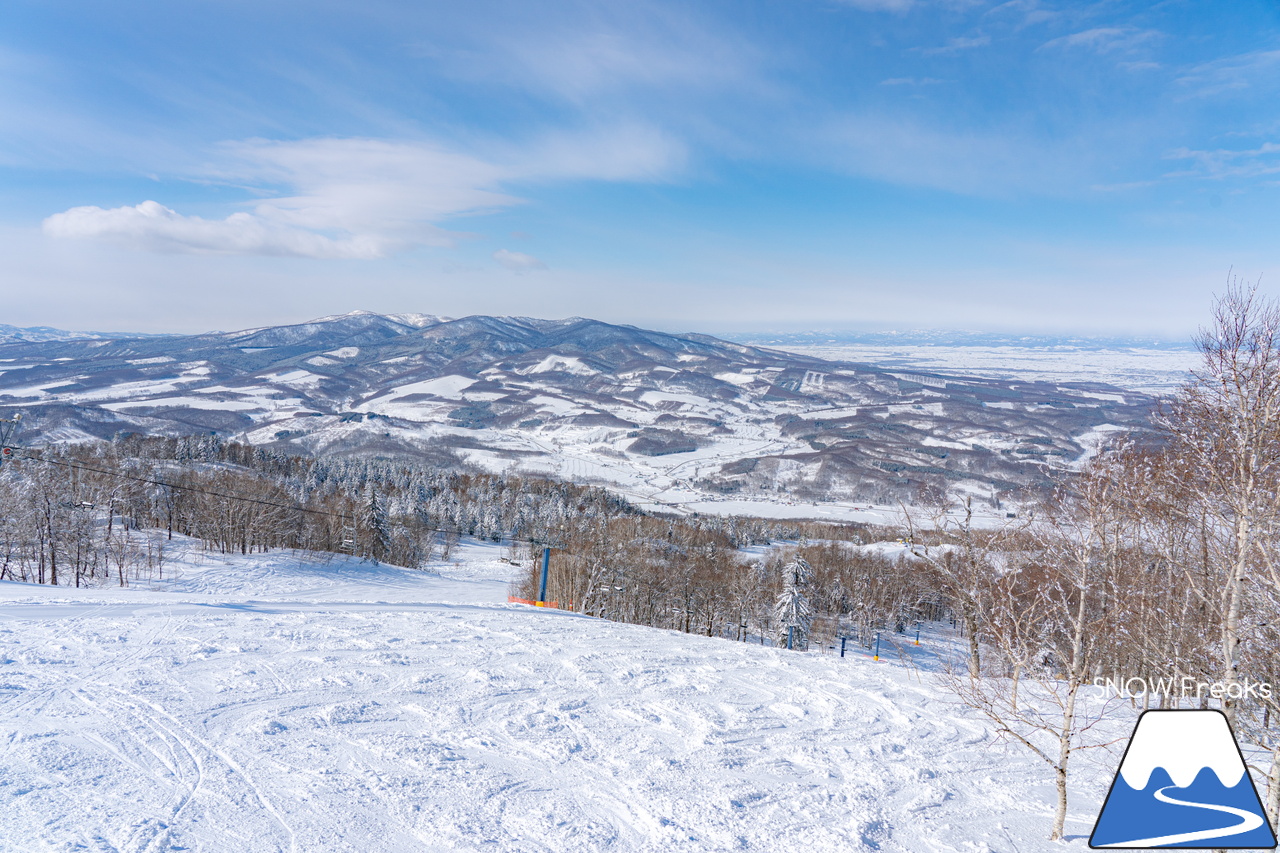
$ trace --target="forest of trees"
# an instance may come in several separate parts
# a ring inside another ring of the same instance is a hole
[[[157,574],[163,571],[164,542],[176,533],[201,539],[208,548],[225,553],[252,553],[281,547],[345,553],[413,567],[445,554],[460,535],[495,539],[546,536],[568,518],[625,515],[636,510],[602,490],[542,480],[435,471],[414,463],[372,459],[321,460],[280,454],[207,436],[174,438],[127,435],[116,440],[25,451],[0,471],[0,579],[79,585],[110,577],[122,585],[141,572]]]
[[[0,579],[76,586],[162,575],[166,541],[178,534],[201,539],[207,548],[224,553],[253,553],[283,547],[343,553],[415,568],[444,557],[460,536],[561,545],[584,531],[647,515],[604,489],[534,478],[442,470],[412,460],[347,457],[328,459],[287,455],[210,436],[159,437],[130,434],[113,440],[23,450],[0,467]],[[713,536],[734,547],[800,536],[813,529],[830,538],[857,537],[856,530],[839,526],[746,519],[703,518],[660,522],[684,535]]]
[[[893,530],[862,527],[846,542],[824,538],[824,533],[854,531],[853,527],[815,524],[800,526],[804,533],[781,538],[817,541],[770,549],[761,560],[744,559],[738,545],[718,524],[639,516],[568,528],[551,561],[547,598],[566,608],[605,618],[742,641],[773,642],[779,635],[785,640],[787,623],[777,617],[777,601],[787,583],[787,567],[798,560],[810,567],[798,586],[811,616],[801,625],[807,645],[830,645],[837,636],[853,635],[869,639],[877,629],[901,627],[918,618],[941,618],[946,611],[945,600],[916,567],[858,547],[857,533],[877,540]],[[529,551],[529,570],[512,590],[519,598],[536,599],[541,569],[536,546]]]

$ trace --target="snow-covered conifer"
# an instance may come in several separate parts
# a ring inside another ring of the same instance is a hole
[[[782,574],[783,587],[775,605],[775,619],[777,624],[779,645],[786,645],[789,635],[794,649],[804,650],[807,646],[813,617],[812,607],[804,591],[811,581],[813,574],[811,566],[802,558],[798,557],[783,567]]]
[[[366,487],[363,507],[362,520],[367,537],[365,555],[375,560],[386,560],[391,551],[390,526],[382,503],[375,488],[371,484]]]

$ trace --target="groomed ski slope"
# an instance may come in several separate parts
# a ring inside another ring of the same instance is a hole
[[[1051,779],[1024,751],[997,742],[990,727],[937,691],[926,674],[890,653],[878,664],[865,655],[803,654],[615,623],[505,603],[511,566],[498,560],[504,548],[470,543],[435,574],[290,552],[227,558],[191,552],[166,569],[175,579],[124,589],[84,590],[0,583],[0,849],[7,851],[596,851],[1029,851],[1050,849]],[[1083,849],[1110,775],[1101,764],[1081,764],[1064,849]]]

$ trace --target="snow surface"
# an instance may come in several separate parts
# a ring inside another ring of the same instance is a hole
[[[557,415],[566,415],[587,411],[584,407],[563,398],[544,395],[538,395],[529,399],[529,404],[541,411],[545,411]]]
[[[157,397],[125,402],[107,403],[102,404],[102,408],[118,411],[125,411],[135,408],[163,406],[172,407],[184,406],[207,410],[248,411],[260,411],[263,407],[261,400],[252,397],[238,400],[217,400],[206,397],[178,396]],[[206,393],[203,389],[196,393]],[[301,401],[292,401],[299,404]]]
[[[812,850],[817,851],[1022,851],[1046,849],[1052,798],[1051,776],[1023,752],[997,742],[989,726],[945,697],[924,670],[954,641],[949,628],[928,632],[920,650],[887,636],[880,663],[866,654],[800,653],[597,620],[572,613],[507,604],[507,548],[474,544],[459,549],[460,561],[418,571],[293,552],[227,558],[182,548],[163,579],[125,589],[76,590],[0,582],[0,848],[17,851],[598,851]],[[1082,849],[1119,754],[1105,772],[1080,764],[1063,849]]]
[[[287,372],[263,374],[258,378],[296,388],[309,389],[315,388],[326,377],[301,369],[295,369]]]
[[[390,401],[402,397],[417,394],[427,394],[446,399],[461,399],[461,392],[476,383],[475,379],[458,375],[448,375],[437,378],[403,385],[398,387],[386,394],[376,398],[369,402]]]
[[[514,371],[521,375],[530,375],[551,372],[562,372],[585,376],[598,375],[600,371],[594,369],[585,364],[578,357],[568,357],[556,355],[549,355],[536,365]]]
[[[785,350],[826,359],[873,363],[885,370],[900,366],[927,371],[939,371],[1006,380],[1100,382],[1156,395],[1168,394],[1188,379],[1188,371],[1200,363],[1200,355],[1192,349],[1175,349],[1132,347],[1116,348],[1060,346],[1051,347],[846,344],[834,343],[821,345],[787,345]]]

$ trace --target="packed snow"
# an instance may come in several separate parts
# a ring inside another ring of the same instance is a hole
[[[594,851],[603,850],[1024,851],[1046,849],[1053,791],[1049,773],[938,689],[929,673],[955,640],[948,625],[927,629],[920,648],[902,636],[887,637],[879,663],[864,649],[804,653],[633,626],[507,602],[508,548],[470,543],[427,570],[407,570],[343,557],[291,552],[225,557],[179,541],[162,579],[90,591],[0,583],[0,848],[16,851]],[[1083,849],[1119,752],[1077,770],[1065,849]]]

